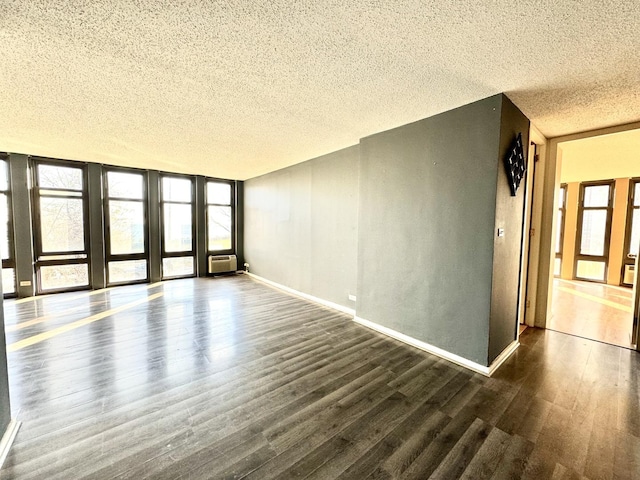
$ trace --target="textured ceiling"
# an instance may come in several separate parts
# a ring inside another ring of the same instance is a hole
[[[511,0],[435,2],[412,0],[381,1],[193,0],[130,1],[120,0],[3,0],[0,4],[0,150],[241,179],[245,179],[357,143],[361,137],[411,122],[504,91],[547,137],[640,120],[640,1]]]

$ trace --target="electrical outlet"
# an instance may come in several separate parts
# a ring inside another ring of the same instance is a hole
[[[352,295],[350,294],[349,293],[348,298],[350,301],[354,301],[355,303],[356,299],[356,295]]]
[[[20,281],[20,286],[23,287],[27,287],[31,286],[31,281]]]

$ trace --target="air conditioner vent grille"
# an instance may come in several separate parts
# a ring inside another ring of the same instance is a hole
[[[237,270],[237,257],[234,255],[210,255],[208,263],[208,273],[210,274],[230,272],[233,272]]]

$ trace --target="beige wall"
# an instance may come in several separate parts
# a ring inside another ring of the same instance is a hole
[[[563,154],[562,160],[561,183],[592,181],[604,179],[636,177],[640,175],[640,129],[629,131],[599,136],[573,141],[564,142],[557,147],[562,150]]]
[[[562,259],[561,278],[568,279],[573,279],[573,274],[577,227],[579,189],[579,183],[567,183],[567,191],[565,217],[564,234],[562,252]]]
[[[624,245],[629,187],[629,178],[622,178],[615,181],[615,192],[609,255],[609,261],[607,279],[607,283],[613,285],[620,285]],[[564,231],[561,279],[572,279],[573,275],[577,230],[580,182],[572,182],[567,184],[567,196]]]
[[[609,261],[607,283],[614,285],[620,285],[621,281],[624,247],[629,189],[630,182],[628,178],[616,179],[614,205],[612,221],[612,227],[609,254]]]

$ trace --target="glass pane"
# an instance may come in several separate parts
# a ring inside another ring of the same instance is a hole
[[[84,240],[83,203],[82,199],[50,198],[40,198],[41,222],[42,248],[44,252],[80,251],[85,249]]]
[[[560,276],[561,274],[561,265],[562,261],[561,258],[555,258],[554,265],[554,276]]]
[[[83,174],[82,168],[39,164],[38,167],[38,187],[78,190],[83,190],[82,180]]]
[[[2,269],[2,288],[4,294],[10,294],[15,293],[15,270],[12,268]]]
[[[556,232],[556,246],[555,253],[561,253],[562,249],[562,229],[563,213],[562,211],[558,211],[557,219]]]
[[[115,283],[128,282],[147,279],[147,260],[132,260],[130,261],[123,261],[109,262],[108,267],[109,283]]]
[[[0,160],[0,190],[4,190],[5,191],[9,190],[8,181],[8,165],[6,160]]]
[[[610,185],[602,185],[600,186],[588,186],[584,188],[584,207],[607,207],[609,204],[609,193]]]
[[[0,194],[0,251],[2,259],[10,259],[9,248],[9,219],[8,202],[8,198],[6,194]]]
[[[192,202],[192,183],[191,179],[170,177],[162,177],[162,197],[164,201],[188,202]]]
[[[41,283],[42,290],[48,290],[69,288],[73,287],[88,286],[88,268],[87,264],[77,264],[73,265],[66,265],[46,266],[40,267]]]
[[[579,260],[577,263],[577,271],[576,276],[580,278],[600,281],[604,281],[605,271],[605,262],[585,261]]]
[[[118,197],[123,198],[143,199],[144,188],[143,185],[143,174],[108,171],[107,174],[108,190],[108,194],[110,198]]]
[[[565,199],[566,189],[565,187],[561,187],[560,189],[559,196],[559,202],[558,207],[560,208],[564,208],[564,203]]]
[[[635,184],[634,199],[634,206],[640,206],[640,182],[639,182]]]
[[[110,241],[111,254],[119,254],[144,253],[144,219],[143,202],[110,200],[109,205]]]
[[[600,256],[604,255],[606,228],[607,210],[585,210],[583,213],[583,219],[581,240],[580,249],[580,253],[584,255],[589,255]]]
[[[192,218],[191,205],[177,204],[164,204],[164,252],[171,252],[192,251]]]
[[[635,208],[633,212],[631,230],[631,236],[629,253],[638,255],[639,251],[640,235],[640,208]]]
[[[173,258],[164,258],[162,261],[163,277],[171,277],[192,275],[194,272],[194,264],[193,257],[175,257]]]
[[[231,205],[231,185],[226,183],[212,182],[207,182],[207,203],[212,204],[218,204]]]
[[[231,241],[231,228],[232,224],[231,219],[231,207],[209,206],[208,209],[208,251],[230,250],[232,248]]]

